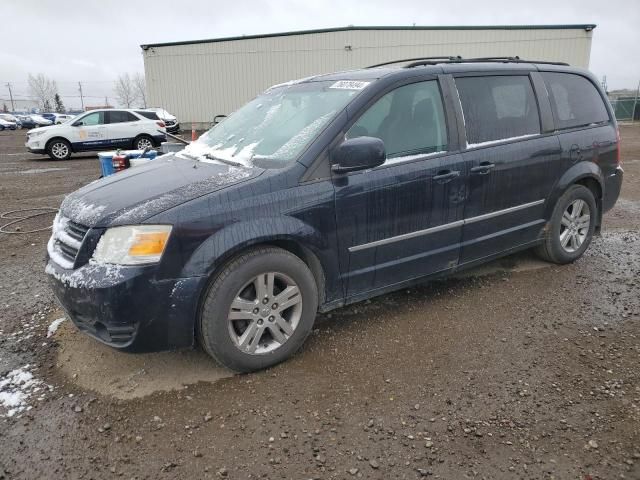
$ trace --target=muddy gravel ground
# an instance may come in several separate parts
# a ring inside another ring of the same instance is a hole
[[[114,352],[79,334],[67,320],[48,337],[49,324],[64,316],[54,302],[43,272],[47,232],[0,236],[0,405],[0,449],[0,479],[205,478],[251,479],[420,478],[640,479],[640,126],[622,126],[625,181],[620,202],[605,216],[603,233],[577,263],[560,267],[539,262],[526,252],[464,275],[391,294],[318,317],[317,326],[301,352],[284,364],[257,374],[234,375],[217,367],[200,350],[137,356]],[[78,156],[60,163],[25,153],[23,132],[0,132],[0,211],[58,206],[66,194],[99,176],[95,155]],[[52,218],[49,213],[21,225],[22,232],[49,225]]]

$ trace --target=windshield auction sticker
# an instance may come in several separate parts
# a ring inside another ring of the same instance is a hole
[[[361,90],[365,88],[370,82],[360,81],[346,80],[342,80],[336,82],[330,86],[330,88],[337,89],[357,90]]]

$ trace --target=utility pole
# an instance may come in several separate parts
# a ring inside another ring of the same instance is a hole
[[[636,106],[637,108],[640,92],[640,81],[639,83],[636,92],[633,107],[631,114],[631,122],[633,123],[635,120],[635,116]]]
[[[15,107],[13,98],[12,94],[11,85],[12,84],[8,83],[6,85],[9,91],[11,104],[12,108],[12,112],[15,112]]]
[[[84,106],[83,95],[82,86],[81,82],[78,82],[80,95],[82,109],[83,111],[85,110]]]

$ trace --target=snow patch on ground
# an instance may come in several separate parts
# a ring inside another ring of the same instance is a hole
[[[44,394],[47,390],[51,391],[53,387],[47,385],[40,380],[34,377],[31,371],[31,366],[27,364],[6,374],[0,381],[0,407],[6,408],[6,417],[12,417],[17,414],[30,410],[32,407],[27,401],[34,395],[39,394],[38,400],[44,400]]]
[[[64,316],[53,321],[48,327],[47,334],[47,338],[49,338],[54,335],[61,323],[65,321],[66,319]]]

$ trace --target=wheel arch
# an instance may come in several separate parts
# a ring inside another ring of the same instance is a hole
[[[556,185],[548,202],[545,214],[546,219],[550,219],[557,202],[562,195],[573,185],[581,185],[587,187],[593,194],[597,204],[596,233],[599,233],[602,221],[602,205],[604,193],[604,188],[603,175],[599,167],[595,163],[589,162],[580,162],[567,170]]]
[[[135,148],[137,141],[141,138],[148,138],[151,142],[151,144],[155,147],[156,143],[152,135],[143,132],[138,134],[132,139],[131,144],[132,148],[136,149]]]
[[[52,143],[56,140],[62,140],[66,142],[69,146],[71,151],[75,153],[75,150],[73,146],[73,143],[63,136],[58,135],[49,139],[45,144],[45,151],[47,151],[51,143]]]

